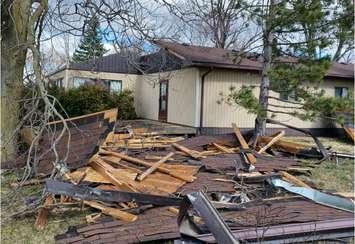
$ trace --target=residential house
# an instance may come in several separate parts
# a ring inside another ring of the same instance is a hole
[[[262,65],[257,54],[235,60],[236,55],[233,51],[216,48],[189,45],[158,40],[154,42],[161,50],[152,54],[143,56],[133,60],[118,54],[106,56],[93,61],[81,64],[74,64],[51,75],[49,79],[57,81],[65,87],[74,87],[86,82],[101,81],[112,91],[119,91],[126,88],[134,90],[136,111],[139,117],[154,120],[158,120],[197,128],[204,134],[215,134],[230,132],[232,122],[236,123],[240,128],[246,129],[254,127],[255,115],[248,113],[246,109],[239,106],[231,106],[225,103],[217,103],[221,98],[221,94],[228,94],[230,87],[239,88],[243,85],[252,85],[259,86],[261,78],[261,71]],[[348,92],[353,92],[354,78],[354,64],[333,63],[325,78],[321,88],[330,96],[346,96]],[[320,120],[313,122],[307,122],[282,113],[274,118],[279,121],[302,128],[308,128],[318,134],[329,133],[337,129],[330,130],[326,128],[333,128],[334,124],[327,121]],[[268,125],[268,130],[274,131],[280,126]],[[284,94],[270,94],[276,97],[287,99]],[[283,102],[275,101],[276,104],[282,105]],[[258,95],[258,89],[255,89],[255,95]]]

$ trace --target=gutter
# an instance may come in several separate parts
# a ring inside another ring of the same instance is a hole
[[[213,69],[213,67],[209,67],[209,70],[202,74],[201,79],[201,92],[200,109],[200,119],[199,129],[198,131],[200,135],[202,130],[203,124],[203,117],[204,101],[204,94],[205,78]]]

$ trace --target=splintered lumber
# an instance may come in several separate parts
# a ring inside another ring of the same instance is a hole
[[[90,166],[109,180],[111,181],[111,183],[120,188],[125,188],[134,192],[135,192],[139,191],[133,187],[125,182],[121,181],[115,177],[112,173],[112,168],[110,168],[110,166],[104,162],[99,158],[97,157],[93,157],[95,158],[90,161]]]
[[[235,123],[232,123],[232,126],[235,134],[238,140],[241,145],[242,149],[247,150],[249,150],[249,146],[242,135],[239,128],[237,127]],[[256,159],[254,155],[251,153],[246,153],[246,155],[248,159],[251,164],[255,164],[256,163]]]
[[[267,145],[266,145],[259,150],[258,153],[260,154],[264,152],[274,144],[282,138],[280,137],[282,137],[285,135],[285,131],[279,131],[277,135],[273,137],[273,139],[268,142]]]
[[[279,172],[282,177],[284,180],[289,182],[297,186],[308,188],[312,188],[306,184],[302,181],[290,174],[284,171],[281,171]]]
[[[230,149],[218,144],[219,143],[212,143],[213,147],[214,146],[221,151],[225,153],[233,153],[235,152],[231,149]]]
[[[181,145],[176,143],[172,143],[172,147],[173,146],[183,152],[187,154],[193,158],[198,159],[200,159],[202,157],[199,152],[192,150],[189,149]]]
[[[122,158],[123,160],[147,167],[151,167],[154,165],[153,164],[140,159],[129,156],[121,153],[109,151],[101,150],[99,152],[100,154],[109,155],[113,155]],[[191,182],[195,179],[195,177],[187,175],[182,175],[174,172],[161,165],[157,167],[157,170],[163,173],[169,174],[170,175],[178,179],[180,179],[184,181]]]
[[[286,141],[281,139],[281,140],[276,141],[271,147],[285,152],[291,153],[293,154],[298,152],[307,148],[304,144]],[[259,140],[260,143],[268,143],[272,141],[273,139],[273,137],[269,137],[265,136],[266,137],[260,137]]]
[[[43,230],[48,223],[48,217],[49,215],[50,207],[54,202],[53,196],[51,194],[46,197],[46,198],[42,208],[39,210],[35,223],[35,228],[39,231]]]
[[[155,171],[158,167],[164,163],[175,154],[172,152],[170,153],[160,160],[158,162],[154,163],[154,165],[147,169],[144,173],[137,177],[139,178],[136,178],[140,181],[141,181],[147,177],[149,175]]]
[[[108,207],[104,205],[97,202],[91,201],[84,201],[84,205],[85,204],[91,207],[99,210],[103,213],[107,215],[109,215],[119,220],[127,221],[128,222],[132,222],[136,220],[137,220],[138,217],[136,215],[126,212],[123,211],[116,208]]]

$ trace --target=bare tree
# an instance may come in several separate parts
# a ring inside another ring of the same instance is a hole
[[[182,33],[186,33],[186,25],[190,29],[192,43],[195,39],[200,40],[210,41],[214,47],[223,48],[236,48],[240,50],[244,50],[254,44],[260,36],[257,34],[259,33],[257,25],[254,25],[246,13],[246,6],[244,0],[194,0],[181,2],[181,1],[170,3],[164,0],[161,1],[168,9],[170,13],[178,17],[182,23],[181,29],[185,29]]]

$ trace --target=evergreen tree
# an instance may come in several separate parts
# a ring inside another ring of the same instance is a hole
[[[257,114],[255,129],[256,134],[265,135],[266,119],[279,114],[288,114],[304,120],[314,120],[319,117],[341,121],[338,112],[349,112],[353,111],[352,93],[346,98],[326,97],[324,91],[318,89],[331,65],[332,57],[323,54],[333,46],[336,39],[342,43],[349,42],[349,36],[342,33],[352,32],[350,24],[344,24],[344,19],[339,19],[339,6],[332,1],[326,0],[271,0],[266,3],[262,0],[259,5],[253,5],[252,15],[257,16],[257,22],[262,26],[263,44],[263,63],[259,97],[255,97],[252,86],[244,86],[238,90],[232,88],[228,95],[223,95],[223,100],[232,105],[240,105],[246,108],[249,112]],[[288,99],[271,95],[270,91],[276,92],[292,98]],[[342,4],[347,8],[349,8],[349,4]],[[330,38],[330,32],[334,38]]]
[[[93,16],[89,21],[83,37],[80,43],[78,48],[75,51],[72,58],[73,62],[78,63],[87,61],[95,58],[102,57],[107,51],[104,47],[102,41],[102,37],[100,31],[100,26],[99,19],[95,16]]]

